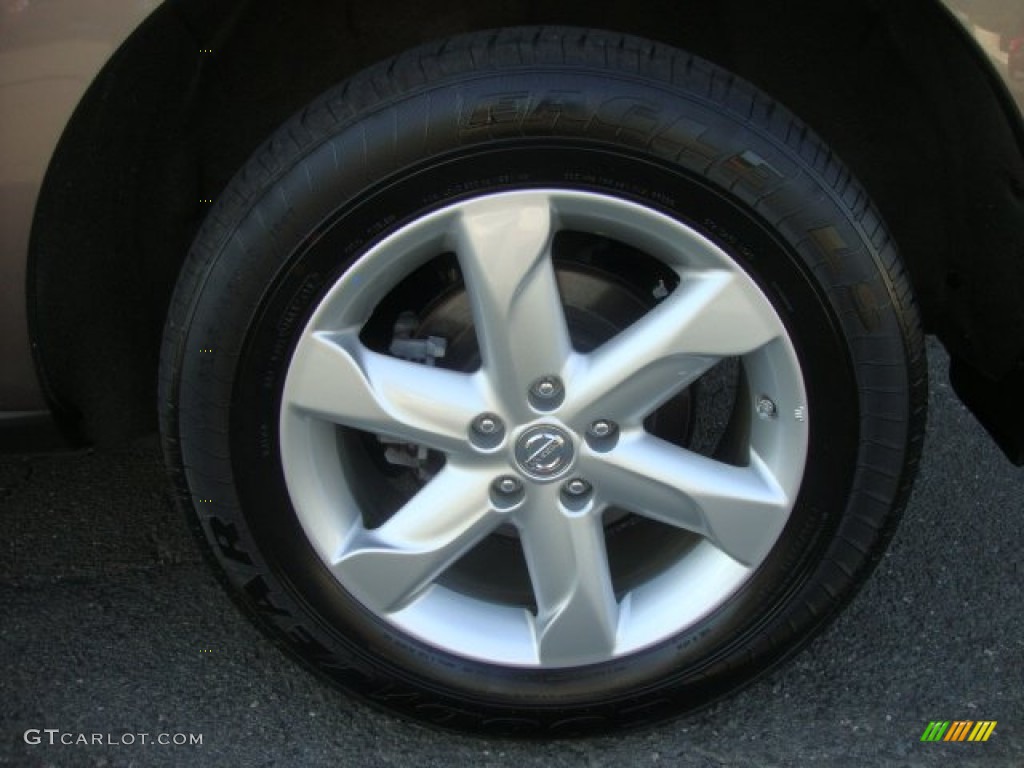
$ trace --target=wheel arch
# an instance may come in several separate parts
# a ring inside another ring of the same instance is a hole
[[[34,220],[28,280],[30,328],[43,387],[66,428],[85,440],[107,441],[154,427],[155,375],[161,327],[180,264],[207,207],[257,145],[289,115],[326,87],[374,61],[431,39],[490,27],[548,23],[611,28],[691,50],[756,83],[809,123],[856,173],[881,209],[905,257],[928,331],[939,334],[959,366],[983,384],[974,406],[986,399],[985,383],[1021,377],[1024,337],[1005,330],[1024,327],[1024,310],[1016,298],[1024,292],[1024,133],[1019,114],[994,72],[951,14],[935,1],[844,0],[828,5],[802,0],[780,8],[751,0],[646,3],[640,8],[607,0],[471,4],[456,0],[427,5],[404,0],[341,4],[309,0],[285,4],[169,0],[126,41],[90,88],[69,124],[51,163]],[[1003,448],[1024,445],[1024,423],[1010,423],[1009,409],[998,405],[983,420],[991,431],[1003,429]]]

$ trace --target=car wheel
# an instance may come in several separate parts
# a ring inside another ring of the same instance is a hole
[[[477,33],[405,53],[330,90],[274,134],[223,192],[196,240],[176,290],[166,329],[161,371],[161,422],[170,473],[231,590],[270,633],[319,672],[372,702],[428,722],[500,733],[559,734],[647,723],[700,707],[754,679],[797,648],[846,602],[880,556],[909,493],[923,430],[925,379],[921,335],[910,288],[885,229],[861,188],[808,128],[752,86],[693,56],[636,38],[563,27]]]

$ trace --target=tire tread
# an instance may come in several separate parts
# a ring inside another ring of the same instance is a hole
[[[226,409],[230,401],[209,395],[232,383],[243,339],[230,339],[194,383],[183,374],[205,295],[231,296],[224,287],[231,278],[219,269],[229,244],[250,211],[259,211],[269,190],[278,189],[289,206],[288,192],[277,183],[310,153],[372,112],[388,109],[397,101],[472,72],[514,70],[530,66],[570,67],[595,73],[633,74],[673,87],[689,98],[716,105],[743,125],[800,159],[802,172],[812,176],[868,244],[901,336],[903,360],[884,359],[872,364],[889,371],[890,387],[860,385],[865,402],[861,420],[886,420],[904,438],[867,441],[903,455],[895,470],[879,458],[858,462],[851,495],[870,501],[885,514],[850,516],[841,526],[789,615],[765,630],[730,666],[753,665],[769,646],[775,663],[791,655],[848,602],[882,556],[908,500],[920,458],[927,407],[927,375],[922,328],[911,285],[897,249],[865,191],[822,140],[780,104],[738,78],[693,55],[627,35],[559,27],[478,32],[409,50],[359,73],[312,102],[257,150],[211,208],[182,269],[165,324],[159,372],[158,394],[163,450],[177,504],[188,514],[199,537],[209,537],[209,518],[237,509],[227,497],[212,511],[198,509],[194,500],[211,488],[231,489],[231,475],[208,467],[229,465],[227,453],[210,446],[225,443],[228,425],[208,423],[201,415],[211,408]],[[446,727],[471,728],[491,733],[542,736],[579,730],[579,726],[550,714],[544,717],[495,718],[483,708],[456,707],[446,698],[423,699],[428,694],[420,690],[407,708]],[[607,730],[661,719],[674,705],[667,700],[638,708],[635,701],[608,702],[585,728]],[[335,663],[353,688],[372,703],[408,694],[413,689],[369,671],[357,659],[338,658]],[[235,599],[253,614],[255,605],[238,587],[240,575],[258,576],[261,564],[257,549],[243,534],[238,545],[254,560],[252,567],[231,563],[232,574],[215,567]],[[289,649],[284,635],[298,627],[315,639],[323,636],[317,628],[296,620],[287,628],[272,626],[277,643]],[[783,227],[805,212],[795,210],[774,223]],[[184,395],[196,406],[183,414],[180,404]],[[784,636],[804,638],[780,650]],[[891,395],[903,399],[898,408],[885,405]],[[755,205],[761,209],[771,193],[764,194]],[[205,549],[213,564],[221,564],[210,549]],[[275,235],[263,224],[264,236]]]

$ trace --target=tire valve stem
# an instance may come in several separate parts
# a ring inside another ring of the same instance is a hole
[[[777,416],[777,407],[774,401],[763,395],[759,397],[756,406],[756,410],[760,418],[764,420],[772,419]]]

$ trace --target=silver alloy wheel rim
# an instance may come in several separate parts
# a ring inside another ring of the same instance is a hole
[[[492,664],[528,667],[567,667],[604,661],[639,651],[690,628],[737,592],[770,552],[788,520],[805,471],[809,422],[804,384],[795,350],[772,304],[742,267],[708,239],[673,218],[626,200],[590,192],[552,189],[498,193],[460,202],[413,221],[378,243],[353,264],[322,299],[294,350],[282,395],[280,441],[285,482],[299,520],[312,546],[342,587],[379,617],[431,646]],[[678,273],[680,284],[639,320],[585,355],[572,348],[550,254],[554,234],[562,229],[602,234],[644,251]],[[358,335],[379,302],[416,268],[442,252],[455,252],[468,294],[483,363],[476,372],[463,373],[399,359],[367,348]],[[749,390],[747,464],[736,467],[686,450],[645,432],[644,418],[726,357],[740,357]],[[386,522],[373,529],[365,527],[334,431],[338,424],[443,453],[444,467]],[[698,534],[701,541],[653,577],[616,597],[610,574],[601,515],[611,506]],[[534,611],[455,591],[439,582],[440,575],[502,525],[517,529],[538,610]],[[546,432],[571,442],[551,476],[528,471],[516,454],[526,435]],[[480,416],[499,418],[506,428],[497,445],[472,439]],[[544,404],[530,394],[545,377],[559,381],[561,399]],[[587,441],[589,427],[602,420],[616,425],[614,442]],[[499,478],[516,493],[496,491]]]

